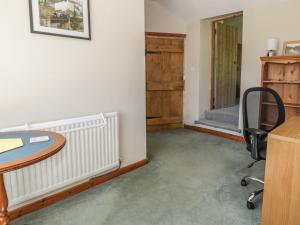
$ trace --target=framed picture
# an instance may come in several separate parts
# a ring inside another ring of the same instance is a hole
[[[75,38],[91,40],[90,19],[89,0],[29,0],[30,11],[31,29],[31,33],[36,33],[59,36]]]
[[[300,40],[298,41],[293,41],[285,42],[284,44],[283,51],[283,55],[300,55]]]

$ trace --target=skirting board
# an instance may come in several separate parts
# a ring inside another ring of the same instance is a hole
[[[99,177],[93,178],[88,181],[71,188],[63,191],[59,193],[53,195],[42,199],[22,207],[14,210],[8,213],[9,215],[10,220],[13,220],[30,213],[46,207],[55,203],[61,200],[65,199],[69,197],[77,194],[86,190],[90,188],[106,182],[112,179],[132,171],[145,165],[149,162],[149,159],[145,159],[143,160],[138,162],[119,169],[119,170],[110,173]]]
[[[188,125],[185,124],[184,127],[186,129],[188,129],[203,133],[207,133],[216,136],[228,139],[238,142],[243,143],[245,143],[244,137],[238,136],[231,134],[229,134],[222,132],[208,129],[196,126]]]

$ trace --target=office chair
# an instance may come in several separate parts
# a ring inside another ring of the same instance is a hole
[[[275,129],[285,121],[285,110],[283,102],[277,92],[272,89],[263,87],[254,87],[246,90],[243,96],[242,111],[243,109],[243,132],[247,147],[247,149],[250,153],[251,157],[256,160],[247,167],[250,168],[254,166],[257,161],[266,160],[267,138],[268,133]],[[247,209],[255,209],[255,200],[259,195],[263,193],[264,189],[261,189],[252,193],[251,193],[247,201]],[[251,180],[252,181],[264,184],[264,181],[254,177],[250,176],[245,176],[241,181],[241,186],[247,186]]]

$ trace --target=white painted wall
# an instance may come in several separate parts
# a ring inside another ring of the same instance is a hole
[[[203,20],[201,21],[200,22],[201,33],[200,42],[201,47],[200,50],[200,74],[199,72],[200,80],[200,86],[199,91],[200,101],[200,105],[199,112],[196,118],[197,119],[199,119],[199,117],[204,117],[204,112],[210,108],[210,91],[211,69],[211,50],[212,34],[211,21],[207,20]]]
[[[266,43],[268,38],[273,37],[281,39],[279,55],[282,51],[283,42],[289,40],[299,40],[300,34],[299,29],[292,29],[299,26],[300,17],[297,13],[300,3],[295,0],[290,0],[287,2],[281,2],[265,4],[257,4],[245,7],[244,11],[243,38],[243,60],[242,64],[241,93],[243,94],[245,90],[251,87],[260,85],[261,77],[261,68],[260,57],[266,54]],[[185,108],[188,112],[184,115],[190,115],[185,118],[187,123],[198,119],[203,116],[204,111],[209,108],[209,101],[210,95],[209,91],[210,63],[211,30],[206,20],[202,20],[197,24],[200,24],[200,47],[198,47],[197,39],[199,38],[199,34],[192,32],[188,33],[189,39],[191,43],[186,44],[195,47],[190,49],[194,53],[190,53],[191,57],[187,57],[186,67],[186,71],[190,70],[191,62],[200,58],[200,66],[194,76],[186,76],[186,83],[190,84],[185,91],[191,94],[187,96]],[[197,72],[200,80],[200,85],[195,82]],[[240,109],[240,129],[242,126],[242,114]],[[199,108],[194,107],[197,103],[199,97]],[[191,26],[198,27],[196,22]],[[200,97],[196,96],[197,92]]]
[[[203,117],[205,110],[209,110],[209,102],[210,80],[211,59],[210,55],[211,51],[211,25],[209,21],[203,20],[204,21],[192,23],[187,26],[186,52],[185,63],[185,80],[184,103],[184,123],[193,123],[201,117]]]
[[[267,6],[274,3],[281,2],[287,2],[291,0],[230,0],[152,0],[159,3],[167,9],[171,11],[175,15],[183,19],[189,23],[199,20],[217,16],[240,11],[250,6],[263,5]]]
[[[153,32],[174,33],[186,33],[186,24],[183,20],[176,16],[170,11],[157,2],[152,0],[145,0],[145,23],[146,31],[149,32]]]
[[[30,33],[28,1],[10,0],[5,2],[5,7],[0,7],[0,24],[1,30],[0,47],[1,51],[0,70],[1,83],[0,94],[0,128],[22,124],[29,122],[37,122],[61,119],[104,112],[119,111],[121,116],[120,141],[121,154],[124,162],[123,166],[133,163],[146,158],[145,83],[144,48],[144,1],[138,0],[100,0],[91,1],[91,19],[92,41],[42,35]]]
[[[188,34],[185,43],[185,67],[184,77],[185,81],[184,100],[184,123],[194,123],[194,121],[199,119],[199,115],[203,115],[204,111],[209,108],[209,95],[208,97],[210,82],[210,57],[207,57],[211,50],[210,48],[211,38],[208,34],[211,34],[210,22],[204,20],[200,23],[199,21],[194,22],[187,25],[180,17],[173,14],[162,5],[155,1],[151,0],[145,0],[146,27],[146,31],[151,32],[182,33]]]
[[[249,1],[242,4],[240,9],[244,11],[243,38],[243,58],[242,67],[241,90],[242,94],[249,87],[260,85],[261,67],[260,60],[260,56],[265,55],[266,43],[268,38],[273,37],[280,38],[282,47],[284,41],[291,40],[299,40],[300,36],[299,23],[300,17],[297,11],[300,6],[299,0],[280,0],[272,1],[266,0],[264,1]],[[203,115],[204,111],[209,108],[210,64],[210,33],[211,31],[206,20],[187,23],[187,30],[185,72],[186,86],[184,104],[184,118],[185,122],[191,123]],[[185,18],[187,9],[193,4],[190,0],[186,2],[166,0],[161,2],[162,7],[166,8],[179,18]],[[191,17],[204,18],[200,11],[191,11]],[[216,16],[220,15],[217,11],[213,13],[212,10],[208,10],[211,16]],[[211,2],[207,2],[199,1],[197,7],[201,4],[214,4]],[[233,12],[232,9],[223,11],[223,14]],[[186,4],[187,8],[183,9],[181,4]],[[242,122],[240,117],[240,126],[241,128]],[[280,48],[280,55],[282,51]]]
[[[185,49],[185,70],[184,77],[185,81],[184,98],[184,110],[183,114],[185,123],[190,122],[188,123],[193,123],[199,114],[200,104],[200,97],[199,93],[200,85],[200,76],[199,78],[200,70],[200,54],[199,56],[200,48],[200,25],[197,21],[197,23],[192,23],[187,26],[187,35]]]
[[[260,57],[266,55],[266,49],[267,39],[273,37],[280,39],[280,49],[278,54],[282,54],[283,41],[300,40],[300,30],[296,28],[299,27],[300,16],[298,10],[300,7],[300,2],[295,0],[290,0],[286,3],[280,3],[268,5],[269,6],[259,7],[260,6],[246,8],[244,11],[244,26],[243,49],[241,89],[242,93],[247,89],[254,86],[259,86],[261,81],[261,66]],[[240,117],[240,126],[242,126],[242,121]]]

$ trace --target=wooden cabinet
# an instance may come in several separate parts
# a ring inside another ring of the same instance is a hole
[[[262,65],[262,86],[271,88],[278,92],[284,102],[286,114],[286,119],[295,116],[300,116],[300,56],[276,56],[272,57],[261,57]],[[274,109],[275,105],[273,100],[265,98],[262,101],[260,123],[262,128],[266,128],[270,127],[274,124],[277,117],[276,113]]]
[[[264,193],[263,206],[262,225],[300,225],[300,148],[300,117],[292,117],[288,121],[268,135],[268,144],[265,177]]]
[[[166,35],[161,35],[154,33],[146,35],[146,82],[147,126],[147,131],[154,131],[168,129],[183,127],[183,90],[184,86],[183,75],[184,49],[184,36]]]

